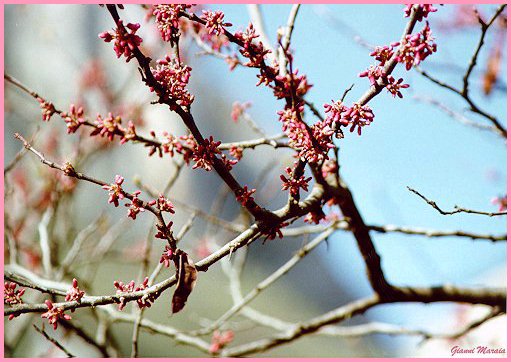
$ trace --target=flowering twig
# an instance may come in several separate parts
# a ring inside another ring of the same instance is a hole
[[[488,212],[469,209],[457,206],[455,206],[453,211],[445,211],[440,208],[435,201],[429,199],[416,190],[412,188],[407,186],[408,190],[412,192],[417,195],[441,214],[444,215],[451,215],[459,213],[463,213],[483,215],[491,217],[498,216],[507,215],[507,211],[495,212]]]

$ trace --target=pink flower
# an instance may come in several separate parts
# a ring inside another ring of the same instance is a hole
[[[336,123],[340,121],[342,117],[342,114],[347,111],[348,107],[344,106],[341,100],[335,101],[332,100],[332,104],[324,104],[325,113],[327,113],[327,117],[326,120],[328,120],[332,123]]]
[[[158,209],[162,211],[163,212],[168,212],[172,214],[176,213],[174,212],[174,206],[171,201],[166,198],[161,194],[160,194],[157,200],[154,200],[149,203],[151,205],[157,205]]]
[[[16,283],[12,282],[4,282],[4,304],[13,305],[18,304],[22,304],[23,302],[22,297],[25,293],[25,289],[21,288],[16,291],[17,286],[18,287]],[[14,319],[14,315],[12,315],[13,317]]]
[[[499,197],[494,197],[491,201],[491,203],[496,205],[500,208],[498,210],[499,212],[506,211],[507,209],[507,195]]]
[[[260,67],[262,64],[266,55],[271,51],[266,49],[265,49],[261,41],[255,42],[253,41],[259,37],[259,36],[256,32],[251,22],[243,33],[239,31],[234,34],[234,37],[241,43],[241,47],[239,50],[240,54],[249,59],[249,62],[245,66],[252,67]]]
[[[190,106],[194,100],[194,96],[190,94],[186,88],[191,76],[191,68],[181,63],[176,59],[171,59],[168,55],[163,59],[158,60],[156,68],[151,70],[155,79],[162,87],[164,92],[163,96],[171,99],[177,103],[175,104],[185,107]],[[151,92],[155,90],[151,88]]]
[[[138,198],[138,195],[142,192],[138,190],[134,192],[129,204],[124,205],[129,208],[127,216],[135,220],[137,215],[141,212],[146,211],[143,207],[143,201]]]
[[[106,136],[111,142],[116,134],[123,134],[124,132],[121,127],[122,120],[120,116],[115,116],[115,118],[111,112],[109,112],[107,117],[104,120],[101,115],[98,114],[95,122],[96,128],[92,131],[90,135],[93,136],[99,134],[101,137]]]
[[[437,50],[437,46],[432,35],[428,22],[427,21],[424,29],[418,33],[411,35],[407,35],[405,40],[398,52],[396,59],[399,62],[405,64],[406,69],[409,70],[414,66],[419,65],[421,61],[425,60],[426,58]]]
[[[159,263],[163,263],[166,268],[168,268],[169,267],[172,260],[173,260],[174,254],[174,250],[169,247],[171,246],[167,245],[166,245],[164,250],[161,256]]]
[[[124,181],[123,177],[119,175],[115,175],[115,183],[108,185],[106,185],[102,186],[102,188],[109,191],[109,198],[108,202],[113,203],[116,208],[119,204],[119,200],[124,198],[125,197],[124,192],[121,186]]]
[[[123,134],[122,138],[121,139],[120,144],[123,144],[127,142],[136,138],[137,137],[136,133],[135,126],[131,120],[129,121],[128,122],[128,128],[126,129],[119,127],[118,127]]]
[[[400,98],[404,98],[401,92],[400,93],[400,89],[405,89],[409,87],[409,84],[402,84],[404,78],[400,78],[396,81],[393,76],[389,76],[387,79],[385,87],[387,88],[387,89],[392,95],[394,98],[396,95]]]
[[[42,117],[43,121],[49,121],[51,117],[55,112],[56,114],[56,110],[54,106],[51,102],[48,102],[41,98],[37,98],[38,102],[39,101],[42,113]]]
[[[281,229],[289,225],[289,223],[287,222],[282,222],[282,223],[275,225],[269,227],[262,231],[262,233],[267,236],[264,240],[265,241],[269,239],[269,240],[273,240],[278,236],[279,238],[283,238],[283,235]]]
[[[371,85],[373,85],[377,84],[378,80],[382,80],[384,83],[387,76],[385,72],[381,66],[371,66],[365,71],[360,73],[358,77],[368,77],[369,80]]]
[[[374,51],[370,53],[370,57],[371,56],[375,57],[375,60],[380,62],[378,66],[384,66],[387,61],[391,59],[394,54],[394,47],[398,46],[401,43],[398,42],[394,43],[389,46],[379,46],[375,47]]]
[[[113,29],[113,32],[104,32],[99,34],[99,38],[101,38],[106,42],[110,42],[114,39],[114,51],[119,59],[123,54],[126,58],[126,62],[128,62],[135,56],[133,52],[142,43],[143,39],[134,33],[140,28],[140,24],[136,23],[137,24],[129,23],[125,26],[131,31],[129,33],[124,29],[122,20],[119,20],[116,29]]]
[[[243,206],[246,207],[248,203],[253,203],[254,201],[253,197],[251,195],[255,193],[257,189],[254,189],[248,190],[248,186],[244,186],[244,188],[242,189],[238,189],[236,192],[236,198],[239,203]]]
[[[79,289],[78,286],[78,282],[74,277],[73,279],[72,286],[67,292],[65,297],[65,301],[75,301],[80,302],[82,297],[84,296],[85,292]]]
[[[223,22],[224,17],[224,13],[220,11],[203,10],[203,14],[200,18],[206,22],[205,26],[208,30],[208,34],[215,34],[219,35],[225,33],[224,27],[229,27],[233,24]]]
[[[228,330],[224,332],[221,332],[217,330],[215,330],[213,334],[211,344],[209,350],[210,354],[216,354],[228,344],[231,343],[234,337],[234,333],[232,330]]]
[[[46,306],[47,304],[48,311],[42,314],[41,317],[43,318],[47,318],[49,323],[53,325],[53,329],[56,330],[57,328],[58,320],[61,319],[66,320],[70,320],[71,316],[64,314],[64,309],[54,306],[51,301],[47,300],[45,302]]]
[[[351,125],[350,132],[352,132],[356,128],[359,135],[361,135],[361,129],[362,127],[370,124],[374,120],[374,115],[371,109],[367,106],[361,106],[356,102],[352,107],[347,109],[345,113],[344,113],[340,122],[341,126],[346,126]]]
[[[312,85],[308,83],[306,75],[298,75],[298,70],[294,70],[293,74],[287,73],[284,76],[280,75],[276,76],[275,78],[278,82],[273,89],[274,91],[274,95],[279,99],[293,96],[293,91],[296,96],[301,97],[305,95],[312,86]]]
[[[240,116],[242,116],[247,109],[251,106],[250,102],[241,103],[237,101],[235,101],[232,105],[231,118],[234,122],[238,122]]]
[[[122,294],[135,292],[147,289],[149,280],[148,277],[145,277],[144,282],[135,288],[135,283],[132,279],[131,283],[125,284],[121,281],[114,281],[114,286],[117,290],[116,295],[122,295]],[[137,303],[140,309],[142,309],[145,307],[150,307],[152,302],[154,301],[154,298],[142,298],[137,299]],[[127,302],[125,299],[121,297],[120,300],[119,310],[121,310],[126,306]]]
[[[243,148],[233,145],[230,149],[229,154],[237,160],[240,160],[243,156]]]
[[[73,133],[84,123],[85,123],[83,107],[77,107],[73,104],[70,105],[70,109],[69,113],[63,112],[60,114],[67,126],[67,133],[69,134]]]
[[[164,41],[168,41],[172,43],[174,38],[179,32],[179,22],[180,14],[186,12],[186,10],[192,7],[192,5],[182,4],[164,4],[162,5],[155,5],[152,14],[155,15],[157,27]]]
[[[326,158],[330,148],[333,148],[332,135],[334,132],[331,127],[332,120],[328,118],[324,121],[318,122],[308,129],[306,124],[300,118],[299,114],[303,112],[303,105],[299,105],[298,110],[291,108],[287,108],[278,112],[279,119],[282,123],[282,128],[288,137],[290,146],[298,150],[300,157],[305,159],[309,162],[318,162]]]
[[[410,17],[413,7],[417,5],[418,6],[417,13],[417,21],[422,22],[423,18],[427,18],[428,14],[432,12],[435,12],[439,9],[435,8],[432,4],[407,4],[403,10],[404,12],[404,17]]]
[[[279,175],[283,183],[282,190],[289,190],[291,195],[298,195],[301,187],[304,191],[308,191],[308,183],[313,177],[305,178],[303,175],[298,178],[294,178],[294,172],[291,168],[287,167],[286,172],[290,178],[288,178],[283,175]]]
[[[214,141],[212,136],[210,136],[209,139],[204,139],[204,144],[198,144],[193,151],[193,155],[192,158],[195,164],[192,168],[194,169],[198,168],[202,168],[209,172],[212,168],[217,154],[222,154],[218,148],[218,146],[222,143],[218,141]]]

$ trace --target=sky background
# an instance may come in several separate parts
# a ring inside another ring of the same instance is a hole
[[[503,234],[507,230],[505,217],[488,218],[484,216],[458,214],[444,217],[407,189],[411,186],[439,204],[442,209],[451,210],[456,205],[476,210],[497,211],[490,199],[506,193],[506,144],[498,135],[462,125],[427,103],[418,101],[416,97],[432,97],[480,124],[489,123],[468,112],[462,99],[433,84],[414,71],[407,72],[399,64],[393,74],[412,86],[404,91],[404,99],[393,98],[385,91],[369,103],[376,117],[371,125],[363,128],[362,135],[346,132],[343,140],[339,141],[341,171],[367,224],[389,224],[440,230],[460,230],[477,233]],[[348,104],[358,99],[368,88],[368,79],[357,75],[374,62],[369,50],[353,39],[357,35],[370,45],[385,45],[399,40],[406,22],[400,5],[303,5],[300,9],[293,34],[294,65],[315,86],[308,92],[308,99],[321,109],[324,103],[339,99],[347,87],[355,85],[347,97]],[[98,41],[94,35],[111,27],[111,20],[96,8],[75,6],[71,8],[51,7],[40,13],[27,11],[28,19],[11,20],[11,27],[6,28],[6,46],[15,60],[38,53],[38,67],[27,61],[6,63],[6,70],[28,81],[34,89],[45,89],[45,94],[68,104],[75,94],[73,78],[84,61],[94,55],[116,64],[111,46]],[[453,284],[467,286],[504,285],[506,272],[506,244],[450,237],[440,238],[372,233],[374,241],[382,260],[384,272],[391,283],[398,285],[426,286],[436,284]],[[241,126],[222,123],[229,118],[230,104],[235,101],[253,103],[248,113],[270,134],[280,133],[280,125],[276,113],[284,104],[274,99],[269,89],[258,87],[255,70],[238,68],[231,72],[222,60],[205,57],[189,57],[193,70],[191,88],[196,97],[194,108],[201,128],[227,142],[240,138]],[[480,32],[476,26],[457,31],[442,31],[442,22],[452,18],[458,9],[447,4],[428,17],[439,50],[421,65],[424,70],[459,87],[463,73],[476,46]],[[325,260],[330,278],[344,288],[349,285],[352,298],[367,296],[371,292],[360,255],[352,236],[340,231],[330,238],[329,247],[319,247],[316,257]],[[453,306],[445,304],[428,305],[390,306],[377,307],[367,313],[370,318],[412,327],[430,326],[433,332],[442,326],[431,322],[452,319]],[[481,72],[488,56],[488,50],[496,38],[490,30],[488,47],[484,47],[471,79],[473,97],[477,103],[505,123],[507,113],[505,93],[497,90],[489,97],[482,96],[480,89]],[[275,41],[276,29],[287,21],[290,5],[262,5],[262,10],[270,40]],[[25,35],[49,40],[45,45],[36,40],[28,47],[16,46],[15,28],[40,16],[49,25],[36,35],[28,28]],[[233,23],[232,31],[245,28],[249,21],[246,6],[220,5],[210,7],[223,10],[227,21]],[[410,354],[418,340],[413,338],[383,338],[383,342],[401,348],[401,355]],[[150,34],[149,25],[141,21],[141,12],[128,6],[123,18],[142,22],[141,34]],[[6,163],[19,149],[8,138],[17,125],[6,124]],[[254,182],[255,171],[240,169],[238,176],[242,184]],[[262,162],[273,153],[267,151],[259,161],[247,151],[247,162]],[[112,159],[112,168],[128,170],[130,166]],[[491,14],[496,6],[478,6],[482,14]],[[84,39],[78,47],[71,42],[62,44],[80,36]],[[281,205],[286,196],[282,193],[274,201],[275,206]],[[508,83],[503,65],[499,81]],[[137,97],[147,91],[135,88],[132,97]],[[63,79],[59,87],[49,87],[52,81]],[[54,64],[54,54],[60,54],[59,67]],[[416,26],[416,31],[424,27],[424,21]]]

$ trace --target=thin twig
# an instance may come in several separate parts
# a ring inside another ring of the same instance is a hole
[[[412,192],[417,195],[441,214],[444,215],[451,215],[459,213],[463,213],[483,215],[491,217],[498,216],[507,215],[507,211],[497,212],[490,212],[480,211],[464,208],[458,206],[454,206],[454,211],[445,211],[440,208],[435,201],[429,199],[416,190],[412,188],[407,186],[408,190]]]
[[[38,332],[45,337],[48,341],[54,345],[60,350],[66,354],[68,358],[74,358],[75,356],[68,351],[67,350],[67,349],[56,340],[48,335],[44,330],[40,329],[34,324],[33,325],[33,326],[37,332]]]

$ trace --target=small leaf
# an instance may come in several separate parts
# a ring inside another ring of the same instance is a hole
[[[177,280],[177,286],[172,299],[172,313],[177,313],[183,309],[189,296],[193,289],[196,283],[197,275],[197,270],[193,262],[186,253],[182,252],[179,254],[179,258],[176,272]]]

